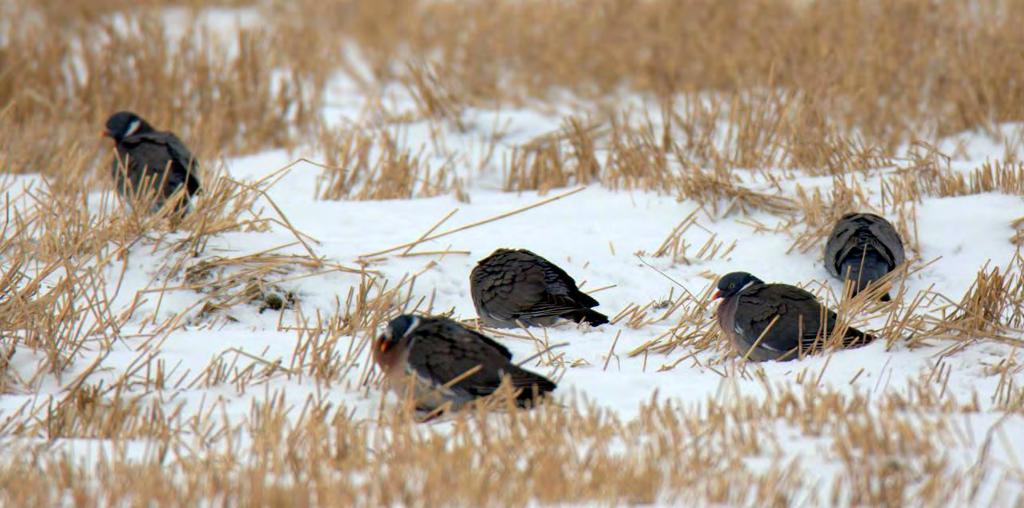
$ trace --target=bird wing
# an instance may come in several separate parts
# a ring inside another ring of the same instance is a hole
[[[891,265],[890,270],[905,261],[905,255],[903,243],[898,233],[891,223],[883,219],[872,223],[869,227],[871,233],[877,244],[876,249],[887,258]]]
[[[513,263],[506,259],[492,257],[484,260],[475,267],[471,275],[472,282],[471,287],[473,299],[478,308],[485,309],[487,313],[508,320],[514,319],[543,298],[543,274],[527,265]]]
[[[874,250],[885,259],[889,270],[904,262],[905,258],[902,241],[894,227],[886,220],[878,215],[866,213],[858,213],[845,215],[836,225],[826,244],[825,257],[825,264],[831,275],[842,278],[842,262],[850,255],[860,256],[865,248]]]
[[[510,354],[507,349],[492,340],[452,322],[446,320],[433,326],[421,326],[416,330],[407,361],[409,368],[421,377],[429,380],[436,385],[444,385],[458,378],[462,378],[449,387],[452,391],[473,397],[489,395],[497,389],[504,373],[511,371]],[[472,374],[465,374],[475,369]]]
[[[736,312],[735,325],[739,334],[752,344],[761,338],[760,346],[779,351],[789,351],[800,345],[807,345],[815,341],[820,324],[820,317],[821,308],[813,294],[796,287],[783,284],[769,284],[754,287],[738,295],[739,301]]]
[[[533,303],[519,312],[521,316],[529,318],[539,318],[557,316],[584,308],[590,308],[598,305],[597,301],[577,288],[575,280],[557,265],[530,251],[523,249],[506,253],[510,265],[523,276],[517,280],[517,294],[523,301],[528,300]]]
[[[488,347],[501,356],[510,361],[512,357],[511,353],[506,347],[487,336],[474,330],[468,329],[457,323],[452,322],[449,326],[457,328],[456,336],[460,339],[471,343],[477,341]]]
[[[184,184],[189,195],[197,193],[201,187],[198,176],[199,166],[198,162],[182,141],[175,134],[168,132],[149,132],[132,137],[146,142],[161,145],[172,162],[171,171],[167,177],[169,189],[175,189]]]
[[[558,310],[565,305],[558,305],[558,297],[552,298],[547,289],[545,270],[535,262],[519,259],[509,256],[501,256],[478,266],[474,271],[474,296],[479,298],[489,313],[509,319],[554,315],[559,314]]]
[[[589,308],[597,306],[599,304],[597,300],[579,290],[574,279],[558,266],[542,258],[543,262],[541,265],[544,271],[546,285],[548,293],[554,296],[566,297],[574,304],[574,308],[578,308],[582,307]]]
[[[826,243],[824,258],[827,270],[834,276],[841,278],[840,265],[842,261],[849,249],[848,243],[853,236],[855,230],[855,226],[851,219],[851,215],[847,215],[840,219],[834,227]]]

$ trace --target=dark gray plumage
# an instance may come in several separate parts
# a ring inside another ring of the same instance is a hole
[[[717,286],[719,290],[715,297],[723,299],[717,309],[717,320],[722,331],[727,336],[739,355],[754,361],[777,360],[789,360],[804,354],[819,351],[833,330],[837,317],[835,312],[821,306],[813,294],[797,287],[785,284],[767,284],[747,272],[733,272],[722,277]],[[852,347],[869,343],[875,337],[848,326],[843,339],[843,347]],[[825,331],[820,331],[823,317],[826,324]]]
[[[596,326],[609,322],[607,316],[593,310],[599,302],[579,290],[573,278],[553,263],[527,250],[499,249],[479,262],[470,274],[470,286],[472,298],[478,314],[485,325],[495,327],[537,326],[551,326],[559,317]]]
[[[104,134],[116,142],[117,157],[112,166],[112,172],[118,192],[122,195],[133,196],[146,189],[155,189],[156,199],[153,209],[159,209],[165,201],[181,188],[185,188],[185,195],[175,210],[181,214],[188,210],[190,199],[202,189],[198,177],[199,167],[197,161],[179,138],[170,132],[159,132],[139,116],[131,112],[124,111],[113,114],[107,121]]]
[[[831,274],[841,280],[849,280],[853,282],[853,294],[856,294],[894,269],[905,261],[904,247],[901,238],[891,223],[882,217],[869,213],[852,213],[844,215],[836,224],[826,244],[824,259],[826,267]],[[882,301],[889,301],[890,297],[887,293],[882,297]]]
[[[374,345],[373,356],[378,366],[383,370],[390,386],[402,394],[411,385],[417,409],[421,411],[432,411],[450,403],[453,411],[475,399],[493,394],[507,376],[513,388],[519,389],[516,400],[518,406],[530,406],[540,397],[556,388],[556,384],[543,376],[521,368],[511,362],[511,353],[497,342],[452,320],[441,317],[402,315],[392,320]],[[479,366],[479,369],[447,387],[443,386]]]

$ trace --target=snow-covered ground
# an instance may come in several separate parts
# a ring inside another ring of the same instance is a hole
[[[648,192],[610,191],[593,184],[581,192],[510,217],[421,244],[414,251],[456,251],[452,254],[402,257],[392,254],[377,257],[370,267],[392,281],[418,272],[413,297],[433,297],[435,311],[453,310],[456,318],[475,318],[467,278],[476,261],[499,247],[526,247],[561,265],[588,289],[598,288],[599,309],[612,317],[631,304],[645,305],[683,291],[666,274],[696,296],[704,294],[716,274],[745,269],[768,281],[795,283],[838,294],[842,286],[827,275],[818,250],[787,254],[792,238],[786,234],[755,232],[746,219],[772,223],[778,218],[765,213],[716,217],[698,211],[698,224],[683,236],[688,243],[699,247],[713,234],[726,245],[736,241],[736,248],[725,258],[679,265],[650,254],[698,204]],[[448,196],[406,200],[368,201],[318,201],[312,198],[320,168],[301,162],[269,190],[269,195],[296,229],[317,240],[311,248],[327,261],[355,267],[361,256],[413,241],[452,210],[458,211],[438,230],[442,231],[511,211],[565,191],[560,188],[545,196],[500,192],[496,168],[468,176],[469,203]],[[592,329],[568,323],[532,333],[546,335],[551,343],[569,343],[559,350],[573,366],[561,371],[557,398],[583,397],[629,418],[653,393],[693,405],[718,395],[732,360],[723,360],[725,349],[707,350],[679,363],[692,352],[680,347],[670,353],[629,357],[626,353],[678,325],[676,316],[635,330],[620,323]],[[1020,196],[985,194],[950,198],[927,198],[917,207],[919,248],[915,263],[931,263],[905,280],[909,296],[928,289],[957,299],[968,289],[981,265],[1006,266],[1013,255],[1010,223],[1022,214],[1024,202]],[[240,305],[226,311],[237,322],[220,322],[211,330],[191,311],[195,324],[173,332],[154,353],[177,372],[201,372],[213,358],[242,351],[268,362],[289,362],[297,345],[294,332],[277,330],[294,319],[292,310],[258,312],[256,305]],[[908,382],[928,378],[946,345],[941,342],[911,350],[898,341],[889,350],[881,340],[864,348],[786,363],[767,363],[760,366],[771,383],[785,387],[805,371],[820,373],[820,383],[845,391],[868,394],[908,391]],[[984,436],[992,425],[1003,425],[1010,439],[1008,455],[1024,453],[1023,417],[985,417],[999,378],[985,373],[985,367],[1017,354],[1011,347],[983,341],[943,360],[951,370],[947,394],[965,403],[977,395],[983,412],[973,419],[976,436]],[[137,308],[123,330],[124,335],[89,382],[114,382],[142,353],[136,349],[153,325],[188,308],[197,298],[195,291],[169,291]],[[284,391],[290,400],[301,400],[314,393],[354,409],[357,418],[372,418],[385,395],[378,389],[360,389],[358,377],[367,359],[364,354],[358,367],[325,391],[312,380],[272,378],[266,388]],[[196,263],[213,256],[243,256],[282,246],[280,254],[305,254],[289,231],[279,226],[267,232],[225,233],[212,239]],[[360,278],[347,273],[331,273],[279,283],[295,294],[305,315],[330,312]],[[265,396],[263,389],[239,393],[229,385],[206,388],[177,388],[163,398],[184,406],[185,415],[221,401],[227,415],[244,416],[254,400]],[[162,271],[164,252],[140,245],[132,250],[114,309],[123,311],[135,298],[137,292],[166,282]],[[299,154],[272,151],[228,160],[226,171],[234,179],[255,180],[290,164]],[[0,414],[11,414],[25,403],[39,404],[62,391],[62,383],[54,378],[31,393],[8,394],[0,398]],[[558,124],[525,110],[499,114],[515,125],[511,132],[542,133]],[[448,137],[448,149],[465,155],[484,142],[471,132]],[[760,379],[731,377],[727,382],[744,395],[765,396]],[[11,367],[26,378],[35,372],[39,356],[18,352]],[[519,359],[538,351],[536,341],[505,337],[503,341]],[[426,129],[408,128],[403,141],[410,147],[429,146]],[[806,465],[823,451],[807,445],[798,449]],[[819,177],[804,177],[788,183],[808,186],[829,185]],[[494,112],[471,112],[487,124]],[[1001,157],[1002,147],[992,146],[986,157]],[[121,266],[107,268],[112,285]],[[969,458],[978,450],[950,450]],[[863,324],[876,330],[884,319]],[[506,150],[520,140],[502,141]],[[617,337],[614,358],[607,358]],[[89,366],[88,355],[77,362]],[[242,356],[241,365],[255,360]]]

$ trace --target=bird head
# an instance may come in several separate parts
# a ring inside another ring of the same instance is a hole
[[[717,285],[718,290],[714,296],[714,299],[732,297],[745,289],[751,285],[763,283],[760,279],[747,272],[732,272],[721,277]]]
[[[153,128],[144,120],[136,114],[128,111],[121,111],[110,116],[106,122],[105,129],[102,134],[115,140],[120,141],[132,135],[153,131]]]
[[[377,348],[379,353],[386,353],[394,347],[408,341],[412,333],[420,323],[420,318],[410,315],[400,315],[389,322],[383,333],[377,340]]]

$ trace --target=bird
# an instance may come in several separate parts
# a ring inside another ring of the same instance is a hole
[[[716,312],[718,324],[739,355],[753,361],[789,360],[806,353],[818,352],[832,333],[837,319],[836,313],[820,305],[815,296],[807,291],[791,285],[778,283],[767,284],[752,274],[745,272],[733,272],[720,277],[714,299],[721,299]],[[847,327],[842,340],[843,347],[856,347],[870,342],[876,338],[853,327]],[[825,331],[821,330],[823,316],[826,324]]]
[[[486,326],[504,328],[523,326],[551,326],[560,318],[596,326],[608,323],[608,317],[591,309],[600,304],[597,300],[579,290],[573,278],[560,268],[546,259],[528,250],[501,248],[477,263],[470,275],[471,296],[478,315]]]
[[[157,131],[147,122],[135,113],[127,111],[121,111],[109,116],[102,134],[115,142],[117,156],[112,165],[112,173],[118,192],[123,196],[135,196],[144,191],[155,189],[156,198],[152,210],[157,211],[175,192],[184,187],[186,195],[176,204],[176,212],[183,214],[188,210],[192,197],[201,191],[198,163],[183,142],[174,133]]]
[[[850,213],[843,216],[835,225],[825,246],[824,260],[827,270],[834,276],[842,280],[852,282],[852,294],[855,295],[903,263],[905,259],[903,242],[892,224],[882,217],[871,213]],[[888,293],[881,297],[881,301],[891,301]]]
[[[403,396],[410,387],[417,411],[434,412],[447,409],[456,410],[477,399],[491,395],[498,389],[504,379],[508,379],[513,389],[517,390],[515,402],[520,407],[531,407],[541,398],[555,389],[557,385],[546,377],[524,369],[511,362],[512,355],[506,348],[492,339],[445,317],[403,314],[391,320],[375,342],[372,353],[375,363],[383,372],[389,386]]]

